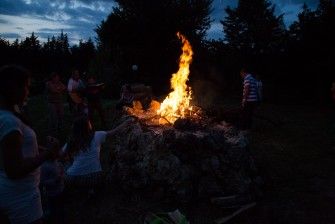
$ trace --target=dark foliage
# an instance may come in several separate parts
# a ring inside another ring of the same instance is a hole
[[[87,41],[80,40],[79,45],[75,45],[70,48],[67,35],[62,31],[59,36],[48,38],[47,42],[43,43],[39,41],[37,36],[33,33],[28,37],[20,41],[17,39],[12,43],[0,37],[0,48],[3,56],[0,62],[0,66],[7,64],[18,64],[23,66],[30,70],[32,74],[32,94],[42,93],[44,89],[44,83],[51,72],[58,72],[65,81],[70,75],[73,68],[79,69],[81,71],[88,71],[90,68],[90,63],[96,54],[96,50],[93,41],[90,39]]]
[[[274,15],[275,6],[266,0],[248,1],[240,0],[236,9],[226,8],[227,15],[223,21],[221,21],[225,32],[225,42],[211,42],[214,51],[212,51],[223,63],[222,67],[227,71],[226,75],[232,84],[240,79],[232,77],[238,75],[238,70],[242,67],[247,67],[253,73],[260,76],[264,83],[265,96],[268,100],[275,101],[280,100],[284,102],[290,101],[299,103],[306,102],[325,102],[330,100],[330,90],[331,82],[335,80],[334,74],[331,68],[334,59],[335,46],[334,48],[335,18],[335,4],[330,0],[320,0],[318,8],[314,11],[304,5],[298,17],[298,21],[294,22],[287,31],[283,24],[282,15],[278,16]]]
[[[138,1],[126,0],[117,0],[118,5],[105,21],[102,22],[96,30],[98,35],[99,47],[99,53],[105,55],[105,64],[112,67],[115,82],[122,80],[133,82],[141,81],[153,85],[155,92],[163,92],[169,89],[169,79],[172,73],[176,71],[177,67],[177,62],[180,52],[180,42],[175,34],[179,31],[184,35],[193,43],[193,48],[199,48],[204,38],[206,30],[210,27],[210,13],[212,0],[180,0],[156,1],[142,0]],[[138,65],[138,71],[134,72],[131,69],[133,64]]]
[[[103,81],[112,85],[106,85],[117,95],[121,84],[125,82],[141,82],[152,86],[156,95],[169,92],[169,78],[177,69],[181,44],[176,35],[178,30],[187,37],[193,46],[194,58],[191,68],[190,84],[199,104],[210,105],[215,98],[234,93],[240,93],[241,83],[239,73],[240,67],[246,67],[263,80],[265,100],[288,102],[318,102],[325,103],[330,100],[330,85],[335,79],[332,67],[335,56],[335,6],[332,0],[320,0],[318,8],[313,10],[304,5],[296,21],[287,29],[283,23],[283,15],[275,16],[275,6],[268,0],[240,0],[236,8],[225,8],[226,16],[221,23],[224,32],[220,40],[206,40],[205,36],[211,22],[210,15],[212,0],[179,0],[157,1],[142,0],[138,1],[126,0],[117,0],[118,5],[104,21],[96,28],[98,47],[96,51],[92,40],[80,41],[78,45],[69,47],[67,34],[62,33],[58,36],[49,38],[47,42],[42,44],[34,33],[23,40],[11,43],[0,37],[0,47],[2,55],[1,65],[14,63],[23,65],[32,71],[35,82],[43,82],[51,71],[59,71],[63,76],[69,76],[71,69],[75,67],[93,74]],[[136,65],[138,69],[131,69]]]

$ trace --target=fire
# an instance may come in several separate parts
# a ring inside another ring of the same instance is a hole
[[[187,115],[192,111],[192,107],[190,105],[190,101],[192,98],[192,93],[191,88],[187,86],[186,82],[188,81],[188,77],[190,72],[189,67],[192,61],[193,52],[190,44],[188,40],[182,35],[178,31],[177,35],[179,39],[181,39],[183,45],[182,48],[182,54],[179,60],[179,70],[173,74],[171,80],[170,79],[171,84],[171,88],[173,89],[161,104],[159,110],[157,110],[157,114],[164,118],[171,123],[173,123],[179,118],[183,118]]]

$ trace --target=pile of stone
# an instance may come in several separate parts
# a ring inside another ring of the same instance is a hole
[[[245,137],[233,127],[224,122],[218,123],[210,122],[204,126],[192,128],[191,130],[184,130],[187,128],[179,128],[169,125],[152,126],[144,125],[139,121],[132,124],[124,130],[115,138],[110,141],[107,146],[113,151],[113,163],[109,175],[112,181],[116,183],[126,190],[142,190],[154,192],[161,192],[161,194],[172,196],[183,201],[187,201],[194,197],[202,197],[237,194],[240,195],[251,194],[257,187],[256,181],[257,176],[253,161],[248,150],[248,143]]]

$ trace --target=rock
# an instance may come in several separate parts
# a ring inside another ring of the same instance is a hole
[[[223,123],[210,123],[195,128],[179,130],[171,126],[166,125],[158,126],[147,126],[145,127],[138,122],[133,124],[117,138],[110,141],[109,147],[113,148],[115,152],[115,158],[111,172],[112,181],[117,180],[119,185],[127,189],[162,189],[158,192],[168,192],[173,195],[180,201],[189,201],[193,196],[219,195],[224,192],[230,194],[250,194],[258,188],[256,179],[254,163],[247,149],[247,143],[242,135],[234,128]]]

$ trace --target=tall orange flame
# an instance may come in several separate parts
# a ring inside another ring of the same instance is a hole
[[[178,32],[177,35],[179,39],[181,39],[183,45],[182,48],[182,54],[179,61],[179,70],[173,74],[171,80],[170,80],[173,91],[169,93],[169,94],[161,104],[160,108],[156,113],[163,117],[171,123],[173,123],[179,118],[184,118],[187,114],[187,112],[192,110],[192,107],[190,107],[190,101],[192,98],[192,93],[191,88],[187,86],[186,82],[188,81],[188,77],[190,72],[189,67],[192,60],[193,53],[192,48],[189,42],[183,35]]]

